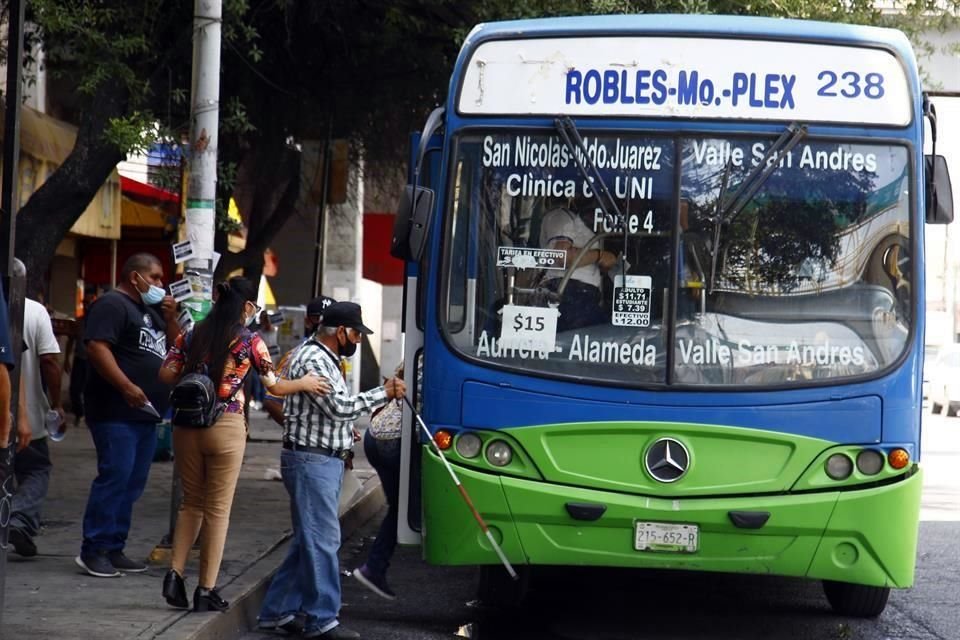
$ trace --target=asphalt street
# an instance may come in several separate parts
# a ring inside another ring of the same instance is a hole
[[[955,640],[960,637],[960,593],[956,578],[960,569],[960,419],[926,414],[924,419],[923,450],[925,483],[916,585],[910,590],[893,592],[885,613],[876,620],[847,619],[832,614],[818,582],[762,576],[746,576],[700,573],[581,569],[544,570],[536,575],[530,600],[521,613],[485,608],[474,600],[476,570],[430,567],[420,561],[418,548],[399,549],[389,578],[400,599],[389,603],[368,592],[347,573],[362,561],[377,523],[372,523],[344,545],[341,555],[344,588],[343,623],[372,640],[393,640],[456,638],[503,640],[621,640],[647,638],[667,640],[708,639],[739,640],[767,639],[880,640]],[[244,640],[277,638],[271,634],[251,632]]]

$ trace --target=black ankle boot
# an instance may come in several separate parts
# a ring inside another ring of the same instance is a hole
[[[222,598],[217,591],[216,588],[208,589],[198,586],[193,595],[193,610],[197,612],[212,611],[218,611],[223,612],[228,609],[229,603]]]
[[[164,578],[162,592],[165,599],[170,606],[178,608],[189,608],[189,602],[186,595],[184,580],[175,570],[171,569],[167,573]]]

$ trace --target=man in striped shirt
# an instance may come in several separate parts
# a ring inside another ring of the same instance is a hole
[[[325,309],[321,326],[313,338],[306,341],[292,357],[289,375],[297,378],[309,372],[327,379],[333,390],[324,396],[301,393],[288,396],[284,402],[284,431],[281,461],[283,481],[291,499],[291,509],[295,514],[292,541],[286,558],[272,581],[259,615],[259,627],[265,629],[280,628],[291,623],[298,611],[306,615],[303,637],[334,640],[361,637],[339,625],[337,617],[341,602],[341,589],[337,554],[340,544],[340,531],[338,515],[339,496],[345,463],[352,455],[354,419],[406,394],[403,380],[391,378],[383,386],[352,396],[340,372],[340,358],[353,356],[363,336],[373,332],[363,324],[359,304],[339,301]]]

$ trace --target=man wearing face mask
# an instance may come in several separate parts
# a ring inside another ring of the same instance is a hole
[[[307,340],[291,359],[289,377],[312,374],[326,378],[333,390],[325,396],[303,393],[287,396],[284,403],[284,430],[281,463],[284,485],[291,498],[291,509],[295,512],[293,538],[286,558],[273,579],[260,612],[259,625],[261,629],[278,629],[290,624],[298,612],[305,614],[303,637],[331,639],[359,638],[359,634],[341,627],[337,618],[341,602],[341,589],[337,551],[340,545],[340,532],[338,516],[339,495],[346,461],[352,457],[354,419],[406,394],[402,379],[392,378],[382,386],[353,396],[340,373],[340,357],[352,357],[363,337],[373,332],[363,324],[359,305],[351,302],[337,302],[326,308],[319,328],[313,338]]]
[[[146,572],[144,563],[128,558],[123,552],[130,526],[133,504],[144,491],[157,440],[156,425],[167,409],[169,388],[159,381],[158,373],[167,351],[167,344],[175,341],[179,331],[176,319],[176,303],[162,288],[164,273],[160,261],[152,254],[140,253],[129,258],[123,266],[118,287],[104,295],[90,306],[84,335],[90,368],[84,394],[85,416],[97,453],[98,474],[92,485],[83,521],[83,544],[76,562],[85,571],[94,577],[117,577],[124,573]]]

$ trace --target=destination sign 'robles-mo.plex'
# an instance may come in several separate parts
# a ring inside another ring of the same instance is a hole
[[[554,38],[518,41],[492,41],[481,44],[472,55],[459,95],[458,108],[462,114],[498,114],[675,117],[734,119],[742,118],[813,122],[839,122],[906,126],[911,120],[910,94],[903,68],[890,51],[821,44],[691,38],[613,37],[604,39]]]

